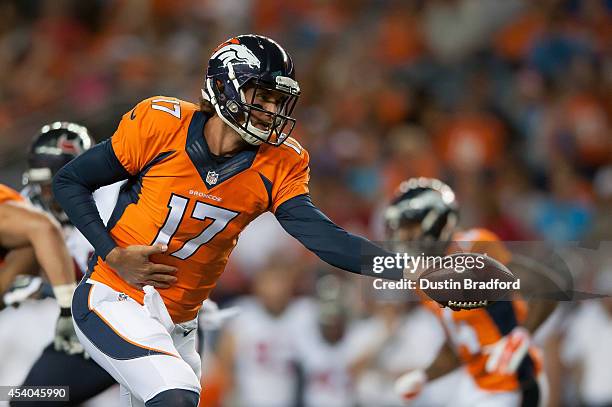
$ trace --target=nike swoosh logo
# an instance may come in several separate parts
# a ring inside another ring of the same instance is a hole
[[[134,120],[136,116],[135,113],[135,107],[131,112],[130,119],[133,120]]]
[[[183,334],[184,337],[188,336],[192,331],[194,331],[195,328],[193,328],[187,331],[184,331]]]

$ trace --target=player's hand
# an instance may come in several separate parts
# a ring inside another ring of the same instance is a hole
[[[164,245],[147,246],[141,245],[134,245],[126,248],[116,247],[106,256],[106,263],[110,266],[128,283],[139,288],[150,285],[156,288],[168,288],[177,281],[175,274],[177,269],[172,266],[150,262],[149,256],[156,254],[164,253],[168,247]]]
[[[422,390],[427,381],[427,376],[423,370],[417,369],[404,374],[395,381],[394,387],[395,393],[401,397],[407,403],[416,398]]]
[[[208,299],[203,302],[199,315],[199,320],[201,327],[205,330],[216,330],[221,328],[226,321],[236,316],[240,311],[240,307],[235,306],[222,309],[219,309],[218,305],[213,301]]]
[[[84,358],[89,358],[89,356],[85,351],[76,334],[73,323],[70,308],[61,308],[60,315],[57,320],[54,341],[54,349],[57,351],[64,352],[70,355],[83,354]]]
[[[523,359],[528,352],[531,341],[531,337],[528,331],[522,327],[516,327],[511,332],[495,343],[490,345],[485,346],[483,350],[488,356],[485,368],[488,373],[507,374],[511,374],[515,373]]]

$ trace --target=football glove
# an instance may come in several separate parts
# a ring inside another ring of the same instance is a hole
[[[203,302],[199,318],[200,326],[205,330],[216,330],[221,328],[226,321],[237,315],[240,311],[239,307],[235,306],[223,309],[219,309],[218,305],[213,300],[208,299]]]
[[[70,308],[74,291],[76,287],[76,283],[68,283],[70,284],[56,285],[53,286],[53,293],[60,308],[60,313],[56,325],[54,341],[54,349],[72,355],[82,354],[86,358],[90,357],[85,351],[76,334],[72,318],[71,308]]]
[[[409,402],[416,398],[422,390],[427,381],[427,376],[423,370],[417,369],[404,374],[397,379],[394,386],[395,393],[401,397],[405,402]]]
[[[57,351],[64,352],[70,355],[82,354],[86,359],[90,357],[85,351],[76,334],[74,327],[70,308],[61,308],[59,316],[56,325],[54,341],[54,349]]]
[[[511,374],[515,373],[523,359],[528,352],[531,341],[531,337],[528,331],[522,327],[515,327],[511,332],[495,343],[490,345],[485,346],[483,350],[488,356],[485,368],[488,373],[505,374]]]

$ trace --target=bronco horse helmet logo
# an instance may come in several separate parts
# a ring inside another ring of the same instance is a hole
[[[219,59],[225,67],[229,64],[246,64],[253,67],[260,68],[261,62],[247,47],[239,43],[237,39],[233,38],[223,44],[214,51],[210,59]]]

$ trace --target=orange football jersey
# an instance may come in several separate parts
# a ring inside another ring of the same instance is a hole
[[[480,388],[492,391],[513,391],[519,388],[519,374],[505,375],[488,373],[485,369],[487,354],[483,353],[484,347],[495,343],[516,326],[524,322],[527,315],[527,310],[525,302],[521,300],[515,300],[511,302],[497,302],[485,308],[470,310],[453,311],[448,308],[442,308],[429,300],[425,305],[439,317],[451,342],[457,351],[460,358]],[[511,254],[495,234],[485,229],[472,229],[467,231],[456,233],[453,237],[453,242],[449,248],[449,252],[463,252],[484,253],[507,265],[511,259]],[[541,364],[536,348],[532,348],[530,352],[531,362],[536,373],[540,370]]]
[[[168,251],[162,255],[151,256],[151,261],[177,267],[177,282],[168,289],[158,289],[174,322],[183,322],[194,318],[223,271],[240,233],[251,221],[266,211],[275,211],[279,205],[293,197],[308,193],[308,153],[291,137],[282,146],[274,147],[266,144],[243,151],[222,162],[216,161],[209,151],[204,135],[204,126],[208,117],[193,104],[172,98],[158,96],[141,101],[132,111],[125,114],[111,140],[113,151],[123,166],[132,176],[122,188],[118,201],[107,228],[118,246],[168,244]],[[142,303],[144,292],[128,284],[98,256],[90,277],[128,295]]]

